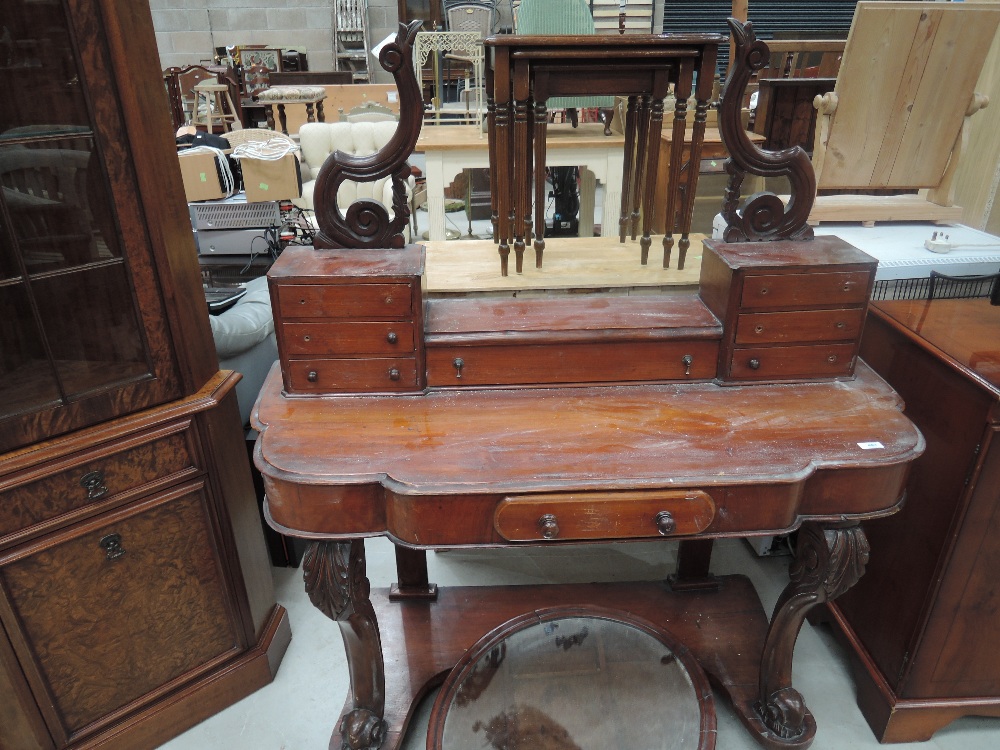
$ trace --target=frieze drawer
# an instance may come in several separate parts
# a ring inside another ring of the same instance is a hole
[[[708,528],[714,519],[716,508],[714,500],[708,493],[698,490],[659,490],[623,492],[532,495],[506,497],[497,506],[494,517],[494,526],[499,536],[508,541],[624,539],[698,534]]]
[[[405,322],[388,322],[284,323],[283,330],[285,350],[289,356],[316,355],[378,355],[385,356],[413,354],[415,340],[413,323]]]
[[[706,380],[715,376],[718,356],[718,341],[649,342],[503,346],[451,346],[427,349],[428,386],[537,384]]]
[[[192,476],[199,471],[190,432],[186,421],[181,427],[174,427],[171,434],[158,433],[130,441],[129,447],[111,453],[104,447],[84,455],[73,455],[66,461],[72,468],[61,469],[65,462],[59,461],[0,480],[0,488],[7,486],[0,494],[0,540],[7,535],[111,499],[122,493],[143,487],[159,480],[178,480],[185,476]]]
[[[744,281],[740,306],[745,309],[788,307],[808,308],[826,305],[840,305],[863,304],[867,299],[870,275],[867,271],[850,272],[760,275],[747,275]]]
[[[756,348],[739,348],[734,351],[729,374],[734,379],[754,380],[758,379],[815,378],[845,377],[852,374],[856,349],[856,343],[840,344],[764,347]]]
[[[418,380],[415,358],[372,358],[368,359],[332,359],[288,360],[286,389],[292,393],[326,392],[399,391],[416,389]]]
[[[859,335],[864,317],[864,310],[860,308],[741,314],[738,319],[735,340],[738,345],[755,344],[771,344],[822,341],[855,340]]]
[[[371,284],[346,284],[278,285],[278,295],[282,320],[310,318],[347,318],[357,320],[372,318],[388,318],[407,317],[411,314],[412,298],[412,283],[375,283]]]

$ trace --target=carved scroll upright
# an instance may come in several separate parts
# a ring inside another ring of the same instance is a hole
[[[722,213],[728,224],[723,237],[726,242],[792,240],[812,239],[813,232],[806,222],[811,210],[816,191],[815,175],[808,155],[800,146],[776,151],[764,150],[752,143],[741,124],[741,107],[745,91],[753,72],[766,66],[771,55],[765,43],[756,39],[752,23],[742,24],[731,17],[728,22],[735,40],[735,52],[730,72],[723,91],[720,106],[719,122],[722,139],[730,155],[726,167],[729,177]],[[750,195],[741,211],[738,207],[741,185],[747,173],[767,177],[787,176],[791,187],[787,207],[775,193],[763,192]]]
[[[399,93],[400,119],[395,133],[388,143],[373,155],[356,156],[337,150],[330,155],[322,167],[316,181],[314,201],[319,232],[313,240],[316,248],[401,248],[405,243],[404,230],[409,221],[410,211],[406,196],[405,182],[410,175],[410,168],[406,160],[415,147],[421,129],[423,109],[421,91],[413,67],[412,44],[422,22],[414,21],[407,25],[400,24],[395,40],[381,49],[379,60],[382,67],[393,75]],[[393,200],[392,213],[379,201],[368,199],[355,200],[343,214],[337,204],[337,192],[343,181],[371,182],[391,175]]]

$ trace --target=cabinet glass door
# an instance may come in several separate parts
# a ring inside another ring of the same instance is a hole
[[[147,323],[143,319],[130,267],[134,251],[124,246],[139,244],[145,252],[145,237],[127,238],[121,227],[116,193],[135,192],[121,177],[132,178],[122,159],[110,159],[105,146],[121,126],[113,89],[106,79],[87,90],[88,69],[95,80],[109,53],[98,40],[74,38],[74,29],[58,0],[0,0],[0,426],[10,419],[30,420],[30,415],[49,412],[48,423],[21,429],[21,437],[0,438],[0,452],[32,437],[23,430],[46,432],[34,439],[116,415],[127,403],[110,392],[156,380],[159,362],[149,355]],[[76,406],[77,417],[56,414],[67,407],[92,402],[91,406]]]

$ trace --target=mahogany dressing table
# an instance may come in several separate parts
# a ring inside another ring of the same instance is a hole
[[[753,735],[767,748],[806,748],[816,734],[815,721],[791,682],[792,648],[807,611],[849,589],[863,573],[869,547],[858,523],[897,511],[910,465],[925,446],[894,391],[856,357],[876,261],[836,238],[808,239],[808,197],[776,213],[773,195],[755,196],[739,212],[734,208],[744,170],[789,175],[792,186],[809,185],[808,160],[798,151],[777,156],[757,150],[738,127],[739,105],[753,66],[768,58],[749,26],[734,25],[738,54],[722,105],[723,135],[733,159],[727,242],[706,241],[697,295],[558,295],[534,298],[437,298],[425,293],[424,248],[402,243],[399,204],[394,227],[382,206],[359,201],[342,214],[334,201],[338,180],[359,163],[326,162],[317,184],[319,232],[315,248],[287,248],[269,274],[280,358],[262,391],[252,419],[260,434],[254,458],[266,482],[268,522],[281,532],[313,541],[303,560],[306,588],[314,604],[341,626],[352,688],[331,748],[398,748],[417,701],[440,682],[483,635],[518,616],[552,606],[599,606],[621,611],[668,632],[689,650]],[[571,544],[659,537],[680,540],[678,571],[667,582],[439,589],[427,579],[426,549]],[[710,575],[713,538],[785,532],[800,529],[796,561],[770,622],[747,577]],[[399,141],[369,159],[370,173],[398,174],[419,132],[419,94],[408,53],[415,26],[382,50],[383,66],[395,73],[402,99]],[[371,590],[365,574],[364,537],[386,535],[396,543],[398,583],[389,590]]]

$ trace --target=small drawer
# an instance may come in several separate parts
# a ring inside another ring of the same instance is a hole
[[[735,340],[737,344],[762,344],[853,340],[859,336],[864,314],[862,307],[845,309],[743,314],[738,317]]]
[[[625,539],[696,534],[708,528],[715,516],[716,507],[713,498],[708,493],[698,490],[658,490],[648,491],[534,495],[506,497],[498,504],[494,516],[494,526],[501,538],[510,541]]]
[[[72,459],[73,467],[60,470],[60,462],[53,465],[53,472],[39,478],[34,471],[29,478],[0,493],[0,536],[15,532],[105,500],[124,492],[142,487],[154,481],[194,474],[199,470],[187,429],[140,442],[135,441],[126,449],[108,453],[106,449]]]
[[[395,354],[408,355],[414,351],[414,326],[408,322],[343,322],[339,323],[287,323],[282,326],[284,350],[288,356],[315,355],[372,355],[391,356]]]
[[[855,343],[844,344],[826,344],[807,346],[786,346],[751,348],[737,348],[733,354],[729,375],[732,379],[759,380],[779,380],[789,378],[828,378],[852,375],[854,365]]]
[[[750,275],[744,279],[740,305],[745,309],[798,306],[809,307],[828,305],[863,304],[867,298],[870,274],[863,271],[828,273],[767,275]]]
[[[418,382],[415,358],[366,358],[362,359],[330,359],[288,360],[286,383],[291,393],[365,392],[375,392],[415,390]]]
[[[412,283],[381,283],[373,284],[278,285],[278,295],[281,317],[285,319],[320,318],[349,318],[353,319],[406,317],[411,314],[412,298]]]

